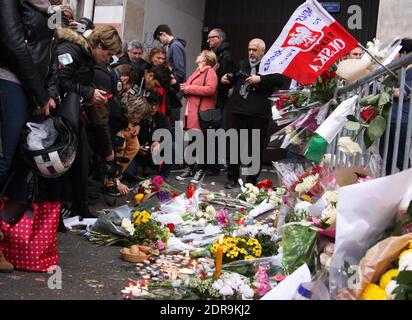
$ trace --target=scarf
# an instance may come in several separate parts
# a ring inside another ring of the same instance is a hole
[[[261,60],[254,62],[253,62],[250,60],[249,59],[249,63],[251,67],[251,75],[256,75],[257,73],[257,71],[256,67],[260,64]]]

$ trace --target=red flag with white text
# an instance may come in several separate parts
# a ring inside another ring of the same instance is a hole
[[[308,0],[297,8],[277,39],[270,49],[265,55],[262,60],[260,66],[259,74],[263,75],[267,74],[280,73],[303,84],[312,84],[322,72],[326,70],[335,62],[340,58],[358,46],[358,41],[351,35],[315,0]]]

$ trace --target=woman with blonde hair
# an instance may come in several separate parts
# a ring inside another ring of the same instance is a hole
[[[200,126],[198,113],[204,111],[214,109],[216,108],[218,78],[216,72],[219,66],[217,62],[217,56],[212,50],[203,50],[198,56],[196,60],[198,67],[195,71],[189,78],[186,83],[181,84],[180,88],[187,100],[187,104],[185,109],[184,128],[187,130],[191,129],[196,130],[200,130],[206,133],[204,129]],[[196,171],[189,165],[181,175],[176,177],[177,180],[185,180],[186,178],[194,176],[192,182],[198,182],[202,180],[208,167],[206,149],[207,149],[206,134],[204,134],[204,159],[197,158]]]

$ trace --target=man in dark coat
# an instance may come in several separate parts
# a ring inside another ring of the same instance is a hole
[[[253,156],[252,163],[256,161],[255,157],[259,156],[258,171],[247,174],[246,181],[248,183],[256,184],[261,170],[262,157],[266,144],[267,131],[271,117],[271,106],[268,97],[278,88],[284,83],[285,77],[279,74],[272,74],[263,76],[258,74],[259,66],[265,52],[265,44],[263,40],[259,39],[254,39],[249,43],[248,52],[248,59],[241,61],[239,69],[234,76],[225,75],[222,79],[222,83],[227,85],[231,84],[235,84],[234,94],[233,128],[237,130],[239,141],[241,129],[246,129],[248,132],[247,144],[248,148],[248,154]],[[228,170],[228,181],[224,187],[230,189],[236,186],[240,175],[240,153],[245,147],[243,140],[241,146],[239,142],[238,162],[229,165]],[[252,130],[258,130],[259,134],[259,144],[253,146],[253,148],[259,147],[259,154],[252,153]]]
[[[226,40],[226,35],[224,31],[218,28],[215,28],[209,32],[207,41],[210,47],[215,53],[217,57],[218,61],[219,67],[216,72],[219,80],[216,107],[222,111],[222,121],[221,128],[226,129],[227,127],[228,101],[230,86],[224,84],[220,81],[225,74],[229,74],[233,73],[235,66],[232,57],[229,44]],[[216,176],[216,175],[220,175],[220,165],[218,165],[219,159],[217,158],[218,152],[216,147],[216,158],[215,165],[211,166],[209,174]]]

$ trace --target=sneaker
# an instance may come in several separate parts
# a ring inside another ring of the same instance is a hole
[[[121,196],[120,192],[116,186],[114,185],[110,186],[104,186],[103,189],[103,193],[106,195],[113,197],[119,197]]]
[[[206,173],[205,174],[205,170],[201,169],[199,169],[196,173],[194,177],[191,181],[191,182],[195,183],[199,183],[204,177]]]
[[[193,177],[194,175],[193,171],[190,167],[186,167],[185,171],[180,175],[178,176],[176,176],[176,180],[180,181],[184,181],[186,179],[190,177]]]

